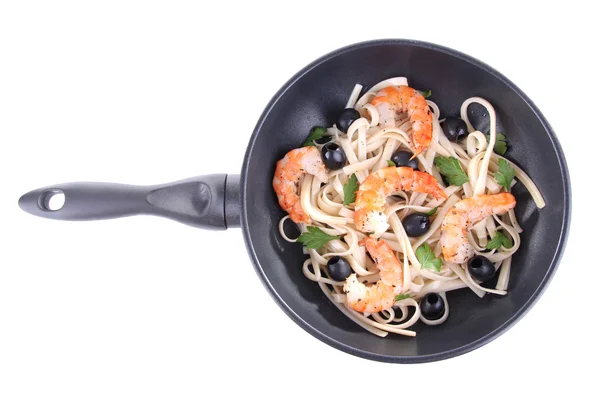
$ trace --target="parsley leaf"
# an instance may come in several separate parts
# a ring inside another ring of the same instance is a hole
[[[501,133],[497,133],[496,136],[496,142],[494,146],[494,151],[498,154],[503,155],[505,154],[507,150],[507,146],[506,137],[505,135]],[[490,140],[490,135],[489,134],[485,135],[487,139],[488,144]]]
[[[399,294],[395,296],[395,301],[403,300],[404,299],[410,298],[412,297],[408,294]]]
[[[332,240],[340,239],[340,236],[334,236],[327,234],[317,227],[311,226],[307,227],[308,232],[304,232],[299,236],[297,241],[301,242],[305,246],[312,249],[318,249],[324,246],[328,242]]]
[[[433,209],[429,211],[424,213],[424,214],[428,216],[432,216],[437,212],[438,208],[439,207],[437,207],[433,208]]]
[[[499,230],[491,241],[487,243],[486,248],[487,249],[489,250],[498,249],[501,247],[508,248],[512,247],[512,240],[502,232],[500,231]]]
[[[320,139],[324,136],[325,136],[327,132],[327,128],[318,126],[314,126],[311,130],[307,139],[304,141],[303,146],[315,146],[314,141]]]
[[[386,161],[388,165],[388,166],[392,167],[396,167],[396,165],[392,160],[388,160]]]
[[[423,96],[426,100],[428,98],[432,95],[432,91],[430,90],[426,91],[419,91]]]
[[[442,264],[442,260],[438,258],[435,258],[435,255],[430,247],[426,242],[419,247],[417,249],[415,253],[418,260],[421,264],[421,268],[434,270],[438,272],[440,271]]]
[[[359,186],[358,180],[355,174],[352,174],[347,183],[343,187],[344,194],[344,198],[343,205],[348,205],[356,201],[356,192]]]
[[[515,176],[515,172],[513,168],[509,164],[506,160],[502,159],[498,159],[498,171],[493,175],[498,183],[499,184],[507,189],[507,191],[510,191],[510,185]]]
[[[461,167],[458,160],[454,157],[445,157],[439,156],[434,158],[434,162],[436,166],[439,170],[441,174],[445,177],[449,184],[459,186],[469,181],[468,176],[464,172]]]

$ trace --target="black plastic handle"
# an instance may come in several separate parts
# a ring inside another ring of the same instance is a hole
[[[240,175],[215,174],[195,177],[171,183],[152,186],[139,186],[110,183],[94,183],[84,182],[53,185],[28,192],[19,199],[19,206],[25,211],[36,216],[58,220],[75,220],[79,221],[107,219],[144,214],[165,217],[195,227],[216,230],[222,230],[240,225]],[[49,205],[49,199],[59,193],[64,194],[64,203],[61,208],[53,211]]]

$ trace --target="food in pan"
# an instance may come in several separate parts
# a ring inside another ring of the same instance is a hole
[[[480,297],[488,293],[503,295],[507,293],[512,255],[519,249],[521,228],[515,216],[516,198],[509,192],[517,180],[524,185],[539,208],[545,207],[544,200],[532,180],[514,164],[503,157],[507,149],[507,138],[496,130],[496,113],[491,104],[483,98],[473,97],[463,101],[459,116],[441,117],[438,106],[428,98],[432,91],[422,92],[409,86],[406,78],[397,77],[380,82],[359,98],[363,86],[356,85],[345,108],[332,127],[314,127],[301,147],[289,151],[276,165],[273,184],[280,206],[288,213],[279,223],[280,234],[288,241],[302,243],[308,258],[303,265],[304,276],[318,284],[328,298],[345,314],[362,327],[379,336],[391,333],[414,336],[415,332],[408,329],[420,320],[427,325],[439,325],[449,317],[449,309],[446,292],[467,287]],[[469,119],[467,108],[474,102],[484,107],[489,117],[489,134],[476,130]],[[289,218],[298,225],[302,233],[298,238],[289,238],[282,227]]]

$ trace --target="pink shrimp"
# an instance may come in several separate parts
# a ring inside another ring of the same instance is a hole
[[[314,175],[322,182],[328,181],[328,171],[322,161],[320,153],[316,147],[309,146],[292,150],[285,155],[282,159],[277,162],[273,183],[273,187],[278,199],[281,208],[287,212],[292,220],[297,223],[303,222],[310,223],[310,217],[302,208],[299,195],[299,183],[301,178],[307,173]]]
[[[455,263],[460,264],[465,262],[473,256],[474,250],[468,240],[467,233],[476,223],[493,214],[503,214],[516,206],[516,200],[512,194],[508,193],[501,193],[492,195],[482,195],[464,199],[456,203],[447,213],[444,218],[442,225],[442,231],[440,241],[442,248],[442,253],[445,260]]]
[[[437,199],[444,199],[448,197],[433,176],[425,172],[418,171],[408,167],[387,167],[378,170],[367,177],[360,186],[356,194],[354,221],[357,228],[363,232],[373,232],[377,238],[389,227],[384,211],[386,198],[396,192],[406,190],[432,194]]]
[[[347,278],[343,289],[346,293],[347,305],[356,311],[373,313],[388,309],[394,305],[396,296],[402,292],[404,275],[402,263],[395,256],[389,245],[383,240],[377,240],[370,237],[367,237],[358,244],[364,245],[374,260],[379,269],[380,280],[375,284],[368,286],[358,281],[356,274],[352,274]]]
[[[432,113],[424,97],[416,90],[410,87],[402,85],[403,86],[391,86],[380,90],[370,103],[376,107],[380,115],[380,119],[385,126],[394,126],[396,122],[397,113],[406,112],[408,115],[412,125],[412,140],[414,153],[413,158],[422,152],[429,146],[432,139],[433,130],[432,121]]]

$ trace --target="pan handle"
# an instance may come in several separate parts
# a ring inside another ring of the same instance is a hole
[[[166,184],[150,186],[138,186],[112,183],[82,182],[58,184],[30,191],[19,199],[19,206],[25,211],[36,216],[58,220],[85,221],[107,219],[145,214],[165,217],[195,227],[214,230],[222,230],[240,225],[240,175],[213,174],[200,176]],[[56,204],[55,197],[64,198],[64,204]]]

